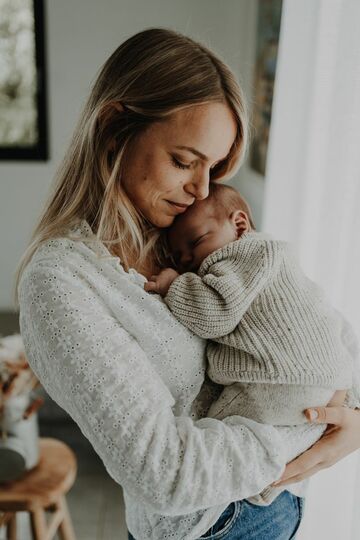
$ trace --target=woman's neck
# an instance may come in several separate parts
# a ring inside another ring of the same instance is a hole
[[[115,246],[110,251],[113,255],[118,256],[122,262],[124,268],[127,272],[131,268],[132,268],[144,276],[148,279],[153,275],[158,274],[162,269],[158,262],[157,264],[153,258],[149,255],[146,260],[139,261],[139,256],[135,253],[128,253],[126,264],[124,259],[119,251]]]
[[[149,280],[152,275],[155,275],[159,273],[161,269],[157,266],[153,264],[154,265],[146,265],[141,266],[137,265],[134,265],[134,269],[139,273],[146,277]]]
[[[161,270],[161,268],[153,262],[151,261],[146,261],[142,264],[139,264],[138,260],[133,262],[129,261],[129,266],[124,268],[127,272],[131,267],[135,270],[140,274],[144,276],[149,280],[152,275],[154,275],[158,274]]]

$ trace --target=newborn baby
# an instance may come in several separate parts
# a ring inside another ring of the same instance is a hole
[[[344,344],[344,334],[352,331],[349,325],[337,311],[330,306],[320,288],[303,274],[289,245],[254,230],[248,205],[234,188],[212,183],[208,199],[196,202],[183,214],[177,217],[168,233],[168,244],[176,269],[165,269],[145,284],[145,290],[159,293],[176,317],[196,334],[209,340],[207,347],[208,374],[211,379],[224,387],[219,399],[211,405],[208,416],[220,419],[230,415],[241,415],[259,422],[280,426],[292,426],[307,423],[303,409],[326,405],[337,390],[351,389],[346,398],[350,406],[359,406],[359,386],[353,382],[354,361],[353,354]],[[266,504],[273,500],[273,494],[267,498]]]

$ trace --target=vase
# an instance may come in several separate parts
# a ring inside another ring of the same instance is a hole
[[[10,397],[5,401],[0,419],[0,483],[13,481],[19,478],[30,469],[37,465],[39,458],[39,439],[38,418],[36,412],[24,420],[23,415],[30,402],[30,394],[17,395],[19,396]]]

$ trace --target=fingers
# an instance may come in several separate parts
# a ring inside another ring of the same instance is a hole
[[[287,465],[282,476],[274,485],[280,486],[299,481],[309,477],[316,472],[320,470],[331,466],[348,453],[345,444],[347,437],[342,434],[341,428],[333,427],[329,431],[325,431],[321,438],[313,446]]]
[[[336,390],[332,398],[327,405],[327,407],[334,406],[339,406],[343,405],[344,401],[346,396],[347,390]]]
[[[275,487],[279,487],[288,485],[294,483],[299,482],[308,478],[317,472],[323,469],[325,465],[321,462],[316,465],[308,470],[298,474],[296,474],[290,477],[287,477],[283,480],[276,482],[272,484]]]
[[[287,465],[283,474],[279,480],[273,484],[278,486],[293,482],[295,477],[300,477],[304,478],[311,475],[310,471],[320,465],[319,452],[315,444],[313,447],[288,464]]]
[[[318,407],[304,410],[304,414],[310,422],[321,423],[327,423],[337,425],[339,426],[344,424],[346,422],[348,410],[346,408],[339,406],[332,406],[328,407]]]
[[[326,430],[324,432],[324,436],[327,435],[328,435],[333,432],[338,430],[339,429],[338,426],[332,425],[333,424],[328,424]]]
[[[342,407],[317,407],[316,410],[319,411],[318,422],[326,421],[330,425],[325,431],[319,441],[315,443],[312,447],[287,465],[283,474],[279,481],[272,485],[281,486],[291,483],[297,482],[309,477],[319,470],[329,467],[347,455],[360,447],[360,412],[350,409]]]
[[[149,282],[144,283],[144,290],[147,292],[158,292],[158,287],[156,282],[152,281],[147,281]]]

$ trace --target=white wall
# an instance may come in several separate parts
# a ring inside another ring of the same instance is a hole
[[[62,0],[47,0],[46,5],[46,16],[50,149],[51,159],[47,162],[0,162],[0,244],[1,260],[0,283],[0,310],[13,309],[12,292],[14,270],[30,236],[31,231],[43,205],[56,168],[63,155],[82,105],[99,68],[113,50],[124,40],[138,31],[151,26],[160,26],[173,28],[203,42],[220,54],[242,80],[248,97],[251,93],[255,36],[254,32],[257,1],[251,0],[195,0]],[[256,221],[260,218],[262,194],[262,179],[246,171],[239,174],[250,202],[254,207]],[[253,189],[249,183],[254,180]]]

